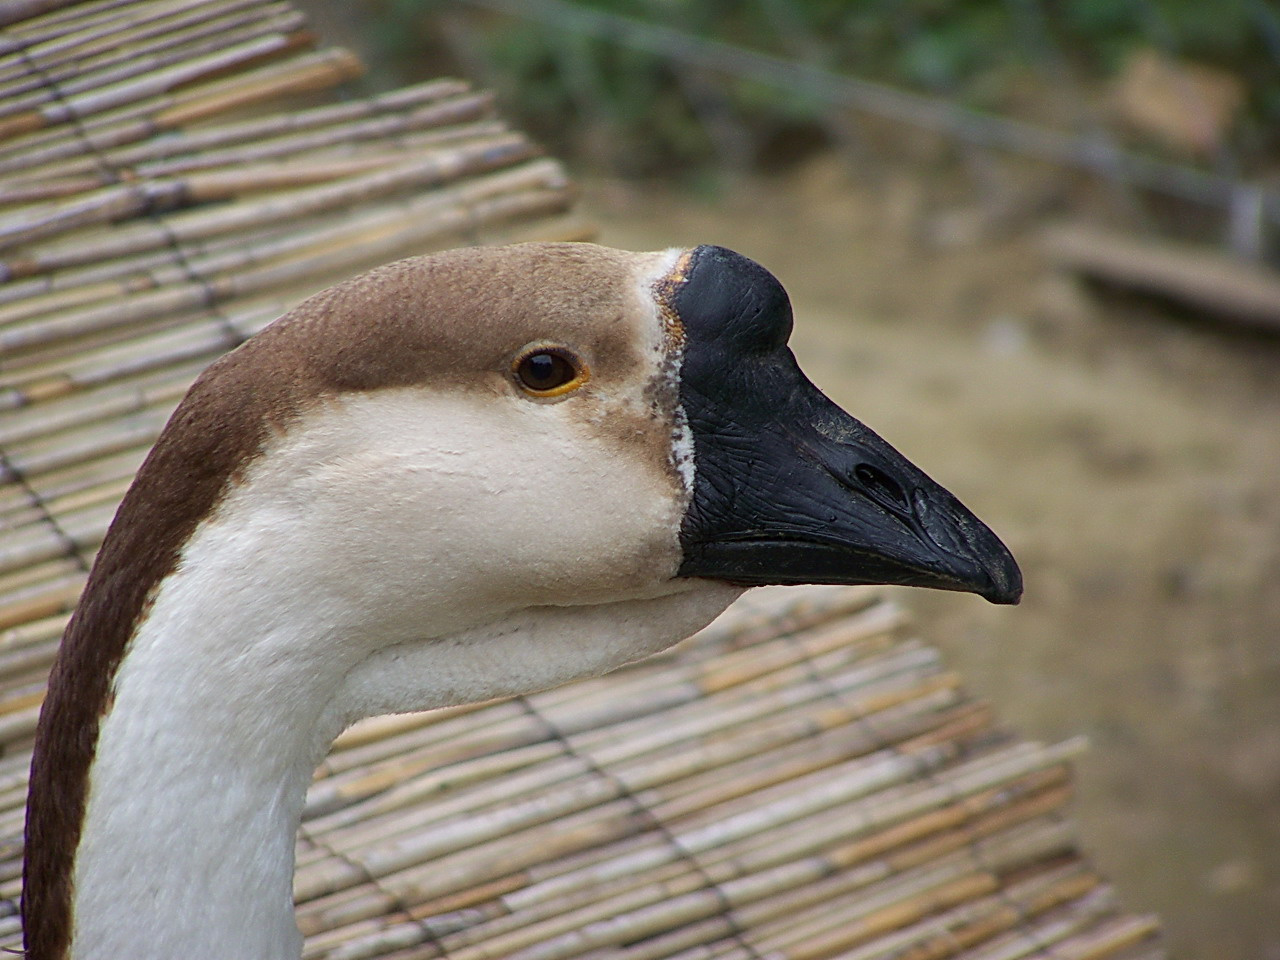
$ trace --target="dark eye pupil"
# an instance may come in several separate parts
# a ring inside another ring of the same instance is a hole
[[[523,359],[518,367],[517,373],[524,385],[533,390],[550,390],[569,382],[576,376],[576,371],[566,359],[554,353],[544,352],[533,354]]]
[[[528,358],[529,378],[538,385],[546,384],[554,380],[556,372],[558,358],[548,354],[538,354]]]

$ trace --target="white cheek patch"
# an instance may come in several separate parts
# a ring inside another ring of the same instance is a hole
[[[678,248],[670,248],[653,256],[637,278],[637,294],[642,314],[649,322],[651,354],[654,358],[660,393],[672,398],[670,448],[670,465],[679,477],[686,497],[692,497],[696,472],[694,440],[683,405],[679,401],[684,349],[683,330],[671,328],[674,321],[665,315],[658,299],[659,285],[678,269],[679,262],[689,251]]]
[[[695,483],[696,471],[694,440],[683,405],[678,402],[675,409],[675,422],[672,434],[672,456],[674,465],[682,481],[686,495],[692,497]]]

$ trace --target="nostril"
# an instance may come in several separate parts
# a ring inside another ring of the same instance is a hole
[[[869,464],[861,463],[853,469],[853,477],[870,497],[885,506],[901,511],[909,511],[910,507],[903,489],[899,483],[883,471]]]

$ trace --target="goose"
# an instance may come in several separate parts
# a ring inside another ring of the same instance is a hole
[[[302,951],[291,902],[295,836],[309,779],[336,734],[359,718],[523,694],[603,672],[666,648],[706,625],[746,588],[766,584],[903,584],[973,592],[995,603],[1017,603],[1022,577],[1006,546],[958,500],[808,382],[787,346],[792,310],[779,280],[755,262],[719,246],[636,254],[588,244],[537,243],[450,251],[390,264],[318,293],[205,370],[179,405],[120,506],[65,634],[39,721],[30,780],[22,909],[27,959],[289,960]]]

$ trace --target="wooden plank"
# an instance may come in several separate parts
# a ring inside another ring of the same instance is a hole
[[[1212,319],[1219,319],[1272,332],[1280,332],[1280,272],[1259,264],[1240,262],[1209,248],[1194,247],[1112,233],[1087,226],[1073,224],[1050,227],[1043,232],[1040,243],[1048,256],[1057,265],[1114,285],[1173,300]]]

